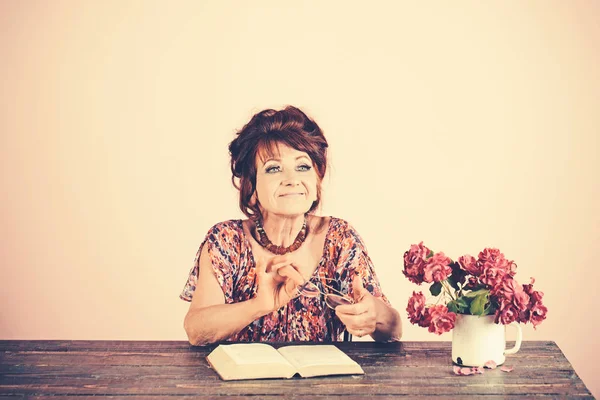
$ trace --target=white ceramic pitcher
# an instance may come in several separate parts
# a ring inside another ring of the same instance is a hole
[[[522,332],[520,326],[516,321],[508,325],[494,324],[494,315],[479,316],[471,315],[457,314],[455,326],[453,330],[452,349],[452,359],[454,363],[464,366],[479,367],[483,366],[487,361],[492,360],[498,365],[505,363],[505,355],[516,353],[520,349],[522,338]],[[516,342],[514,347],[510,349],[506,349],[506,338],[505,336],[506,326],[511,326],[517,329],[517,333]]]

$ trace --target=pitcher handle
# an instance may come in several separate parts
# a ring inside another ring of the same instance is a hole
[[[516,341],[514,347],[510,349],[505,349],[504,353],[505,355],[514,354],[518,352],[520,348],[522,340],[522,331],[519,323],[515,322],[513,322],[508,325],[513,327],[516,328],[517,334]]]

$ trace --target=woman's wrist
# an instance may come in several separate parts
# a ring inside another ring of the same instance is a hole
[[[248,300],[252,316],[253,321],[264,316],[273,312],[272,308],[268,307],[259,297],[254,297]]]
[[[375,340],[380,341],[399,341],[402,335],[400,316],[396,310],[386,304],[380,298],[375,298],[377,311],[376,324],[375,332],[372,335]]]

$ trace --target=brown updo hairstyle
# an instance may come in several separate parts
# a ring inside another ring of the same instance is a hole
[[[261,216],[257,201],[251,205],[251,200],[256,188],[256,158],[257,154],[262,158],[274,156],[280,143],[308,154],[318,175],[317,192],[317,199],[312,205],[308,212],[312,213],[318,207],[321,197],[321,184],[326,171],[326,156],[328,144],[319,126],[303,112],[298,108],[288,105],[285,109],[277,111],[272,109],[267,109],[255,114],[249,122],[237,133],[237,137],[230,143],[229,148],[231,159],[232,183],[240,191],[239,206],[242,212],[250,219],[257,219]]]

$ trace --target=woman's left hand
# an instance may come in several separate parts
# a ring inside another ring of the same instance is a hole
[[[377,313],[376,302],[379,301],[366,289],[362,286],[362,280],[359,276],[355,276],[352,281],[353,287],[354,304],[336,306],[335,310],[336,314],[345,325],[348,332],[356,336],[361,337],[372,333],[376,331]]]

